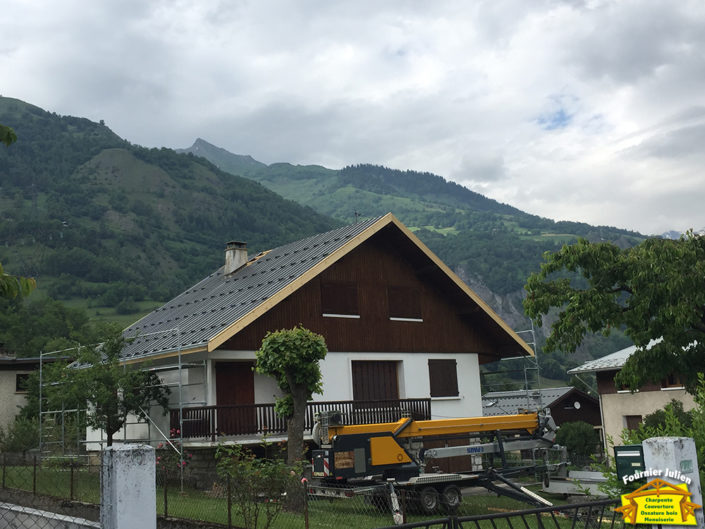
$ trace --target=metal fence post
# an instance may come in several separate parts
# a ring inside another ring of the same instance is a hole
[[[407,497],[406,493],[407,493],[406,489],[402,488],[400,492],[401,498],[401,505],[402,523],[407,523],[407,508],[406,501]]]
[[[231,479],[229,475],[227,475],[226,480],[227,507],[227,521],[228,519],[227,525],[229,529],[232,528],[232,498]]]
[[[163,488],[164,508],[164,518],[168,517],[168,469],[166,465],[164,467],[164,481]]]
[[[309,529],[309,515],[308,492],[308,483],[306,479],[302,479],[302,483],[304,490],[304,513],[305,529]]]
[[[70,501],[74,501],[74,470],[74,463],[72,460],[70,463]]]
[[[7,471],[6,460],[6,455],[7,454],[3,453],[2,458],[2,489],[6,489],[6,475]]]
[[[37,489],[37,458],[35,454],[33,457],[33,488],[32,492],[36,497]]]

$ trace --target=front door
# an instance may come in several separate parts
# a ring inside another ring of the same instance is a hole
[[[256,410],[254,404],[254,375],[253,370],[254,362],[217,362],[215,367],[216,371],[216,402],[218,406],[218,420],[217,429],[218,433],[228,435],[251,434],[257,433]]]

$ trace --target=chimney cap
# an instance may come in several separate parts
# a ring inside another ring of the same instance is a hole
[[[245,249],[247,248],[247,244],[246,242],[238,241],[230,241],[226,243],[226,250],[237,249]]]

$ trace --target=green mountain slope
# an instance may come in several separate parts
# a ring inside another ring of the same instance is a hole
[[[391,211],[420,236],[422,240],[453,268],[462,272],[466,280],[482,283],[496,293],[504,295],[521,290],[528,275],[539,267],[544,251],[557,249],[564,243],[583,237],[594,240],[611,240],[624,247],[644,239],[640,234],[615,228],[593,226],[583,223],[554,221],[525,213],[511,206],[499,203],[434,174],[397,170],[371,165],[352,166],[337,171],[318,166],[299,166],[283,163],[268,165],[254,162],[251,158],[233,154],[199,139],[186,151],[205,157],[223,169],[248,176],[280,194],[344,222],[352,222],[357,216],[370,217]]]
[[[333,227],[337,222],[278,195],[254,181],[224,172],[204,159],[166,149],[146,149],[124,141],[103,125],[79,118],[58,116],[12,98],[0,98],[0,122],[14,128],[19,140],[9,148],[0,148],[0,262],[13,273],[38,277],[40,288],[57,299],[90,299],[93,304],[114,307],[122,303],[124,311],[137,310],[140,299],[164,300],[222,264],[224,243],[230,239],[245,241],[254,252]]]

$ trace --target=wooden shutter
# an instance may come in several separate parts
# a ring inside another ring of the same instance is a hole
[[[397,372],[397,362],[393,361],[352,361],[353,397],[353,401],[367,401],[398,400],[399,396]]]
[[[388,286],[387,293],[389,308],[389,317],[394,318],[401,318],[420,319],[422,318],[420,297],[421,299],[420,291],[414,288],[399,286]]]
[[[457,376],[457,363],[455,359],[428,359],[430,387],[430,397],[450,397],[459,395]]]
[[[354,282],[321,282],[321,301],[323,314],[355,315],[359,315],[357,284]]]

